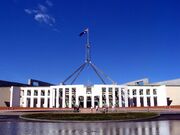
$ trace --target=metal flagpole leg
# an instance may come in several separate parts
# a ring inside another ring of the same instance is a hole
[[[71,83],[72,85],[74,83],[79,76],[80,74],[83,70],[87,64],[86,62],[84,65],[79,71]]]
[[[103,83],[104,84],[106,84],[104,80],[98,72],[94,66],[90,63],[89,63],[97,75],[101,80]]]
[[[91,63],[95,68],[95,69],[101,73],[103,76],[104,74],[104,78],[105,77],[111,82],[113,83],[111,84],[115,84],[115,82],[107,75],[95,65],[96,64]]]
[[[64,80],[62,84],[66,84],[64,83],[67,82],[73,75],[74,77],[74,73],[75,74],[85,65],[87,64],[85,63],[83,63],[80,67],[76,69],[73,73]]]

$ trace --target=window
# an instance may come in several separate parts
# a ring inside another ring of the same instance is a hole
[[[157,97],[154,97],[154,106],[157,106]]]
[[[63,91],[59,91],[61,92],[59,94],[61,98],[63,95]]]
[[[150,89],[146,89],[146,95],[150,95]]]
[[[27,90],[27,95],[30,96],[31,96],[31,91],[29,90]]]
[[[133,95],[136,95],[136,89],[133,89]]]
[[[59,93],[58,93],[61,98],[62,96],[63,89],[61,88],[59,88]],[[73,93],[73,90],[72,91]]]
[[[153,95],[156,95],[157,93],[157,89],[153,89]]]
[[[109,99],[112,99],[114,97],[111,95],[109,95]]]
[[[121,89],[121,94],[122,96],[125,95],[124,91],[125,90]]]
[[[119,89],[117,88],[115,88],[115,96],[118,97],[119,95]]]
[[[143,89],[140,89],[139,91],[139,95],[143,95]]]
[[[129,95],[130,95],[130,91],[129,88],[127,92],[128,94]]]
[[[135,97],[133,97],[132,101],[133,99],[133,106],[136,107],[137,107],[137,98]]]
[[[109,88],[109,92],[112,92],[112,88]]]
[[[150,106],[151,106],[151,102],[150,97],[147,97],[147,105]]]
[[[144,86],[144,82],[142,81],[138,81],[140,82],[136,82],[136,85],[142,86],[143,84]]]
[[[36,89],[34,92],[34,96],[38,96],[38,91]]]
[[[41,92],[41,96],[45,96],[45,91],[43,89]]]
[[[106,99],[106,95],[102,95],[102,99],[105,100]]]
[[[91,94],[92,92],[91,91],[91,87],[87,87],[86,92],[86,94]]]
[[[69,92],[69,88],[65,88],[65,92]]]
[[[69,95],[69,88],[65,88],[65,95]]]
[[[76,88],[72,88],[72,93],[76,93]]]
[[[102,88],[102,92],[105,93],[106,92],[106,88]]]
[[[48,90],[48,96],[50,96],[50,90]]]
[[[35,86],[39,86],[39,82],[33,82],[35,81],[31,82],[34,84],[31,85]]]
[[[144,107],[144,97],[140,97],[140,106],[143,107]]]

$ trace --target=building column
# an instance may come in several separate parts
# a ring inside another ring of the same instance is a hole
[[[122,102],[121,93],[121,89],[120,87],[118,91],[119,99],[119,107],[122,107]]]
[[[150,104],[151,102],[150,106],[154,106],[154,98],[153,93],[153,89],[150,89]]]
[[[78,102],[79,99],[79,95],[78,97],[76,93],[75,98],[75,105],[79,106],[79,100]]]
[[[54,88],[56,89],[53,89],[53,97],[52,95],[53,103],[53,108],[57,107],[56,106],[56,94],[57,96],[56,91],[58,89]]]
[[[27,107],[27,90],[24,90],[23,103],[23,107]]]
[[[100,95],[99,100],[99,107],[102,108],[102,95]]]
[[[128,94],[127,90],[124,90],[125,96],[124,95],[125,101],[125,107],[128,107]]]
[[[94,109],[95,106],[94,105],[94,96],[91,96],[91,105]]]
[[[48,90],[45,90],[45,92],[44,103],[43,107],[46,108],[47,108],[48,96]]]
[[[147,96],[144,96],[143,98],[144,102],[143,100],[144,104],[144,107],[147,107]]]
[[[152,95],[150,98],[150,104],[151,102],[150,106],[154,106],[154,97]]]
[[[130,103],[129,102],[130,106],[130,107],[134,106],[133,101],[133,90],[131,89],[129,89],[129,93]]]
[[[58,87],[56,90],[56,108],[59,108],[59,92],[60,94]]]
[[[109,90],[110,89],[106,88],[106,104],[109,108]]]
[[[141,106],[140,101],[139,88],[138,90],[137,88],[136,93],[137,91],[136,96],[137,94],[136,99],[137,103],[136,103],[138,108],[139,107]]]
[[[34,106],[34,98],[32,97],[30,97],[30,107],[33,108]]]
[[[40,108],[41,100],[40,95],[41,97],[41,90],[38,90],[37,88],[38,93],[37,100],[37,107]]]
[[[84,99],[84,108],[87,108],[87,96],[85,94]]]
[[[69,108],[72,108],[72,89],[69,89]]]
[[[112,91],[113,103],[114,108],[116,104],[115,93],[115,88],[113,88]]]
[[[49,102],[50,108],[53,108],[53,97],[54,89],[50,89],[50,95],[49,100],[50,104]]]
[[[33,90],[29,90],[31,91],[30,103],[30,107],[33,108],[34,106],[34,91]]]
[[[65,108],[65,88],[63,88],[63,90],[62,95],[63,93],[62,100],[62,108]]]
[[[147,100],[146,89],[143,89],[143,97],[144,107],[147,107]]]

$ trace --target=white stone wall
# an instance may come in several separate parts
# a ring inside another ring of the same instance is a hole
[[[145,107],[147,106],[155,106],[155,103],[154,98],[157,98],[157,106],[166,106],[167,104],[166,94],[166,90],[165,87],[167,86],[162,85],[164,86],[128,86],[129,94],[129,98],[131,99],[136,98],[136,106],[139,107],[141,106],[140,98],[144,99],[143,100],[144,105]],[[150,105],[148,105],[148,104],[148,97],[150,101],[150,103],[149,103]],[[142,90],[142,94],[140,94],[140,90]],[[137,91],[135,92],[133,94],[133,91]],[[156,91],[156,93],[152,92],[155,91]]]
[[[105,105],[109,107],[114,107],[112,106],[121,107],[128,107],[130,104],[130,100],[129,102],[128,98],[131,99],[136,98],[136,103],[133,104],[139,107],[141,106],[141,100],[143,99],[144,106],[148,106],[148,102],[150,107],[151,106],[155,106],[155,103],[154,98],[157,98],[157,106],[165,106],[167,105],[166,96],[165,86],[137,86],[115,85],[94,85],[89,87],[82,85],[56,85],[58,86],[42,87],[21,87],[21,93],[20,106],[25,107],[30,107],[61,108],[71,108],[76,105],[86,108],[91,106],[94,107],[97,105],[102,108]],[[105,89],[105,93],[104,97],[102,97],[102,89]],[[142,89],[143,93],[141,95],[139,91]],[[136,93],[133,93],[133,90],[136,90]],[[105,104],[103,104],[103,103],[103,98],[105,102]],[[82,102],[79,102],[81,98]],[[153,92],[155,89],[156,93]]]

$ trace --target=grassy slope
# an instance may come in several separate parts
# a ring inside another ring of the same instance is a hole
[[[106,120],[123,120],[140,119],[144,119],[153,117],[159,115],[156,113],[113,113],[101,114],[97,113],[97,114],[94,113],[90,114],[86,114],[74,113],[70,114],[54,113],[40,113],[36,114],[32,114],[24,115],[22,117],[35,119],[52,120],[74,120],[85,121],[89,121]]]

